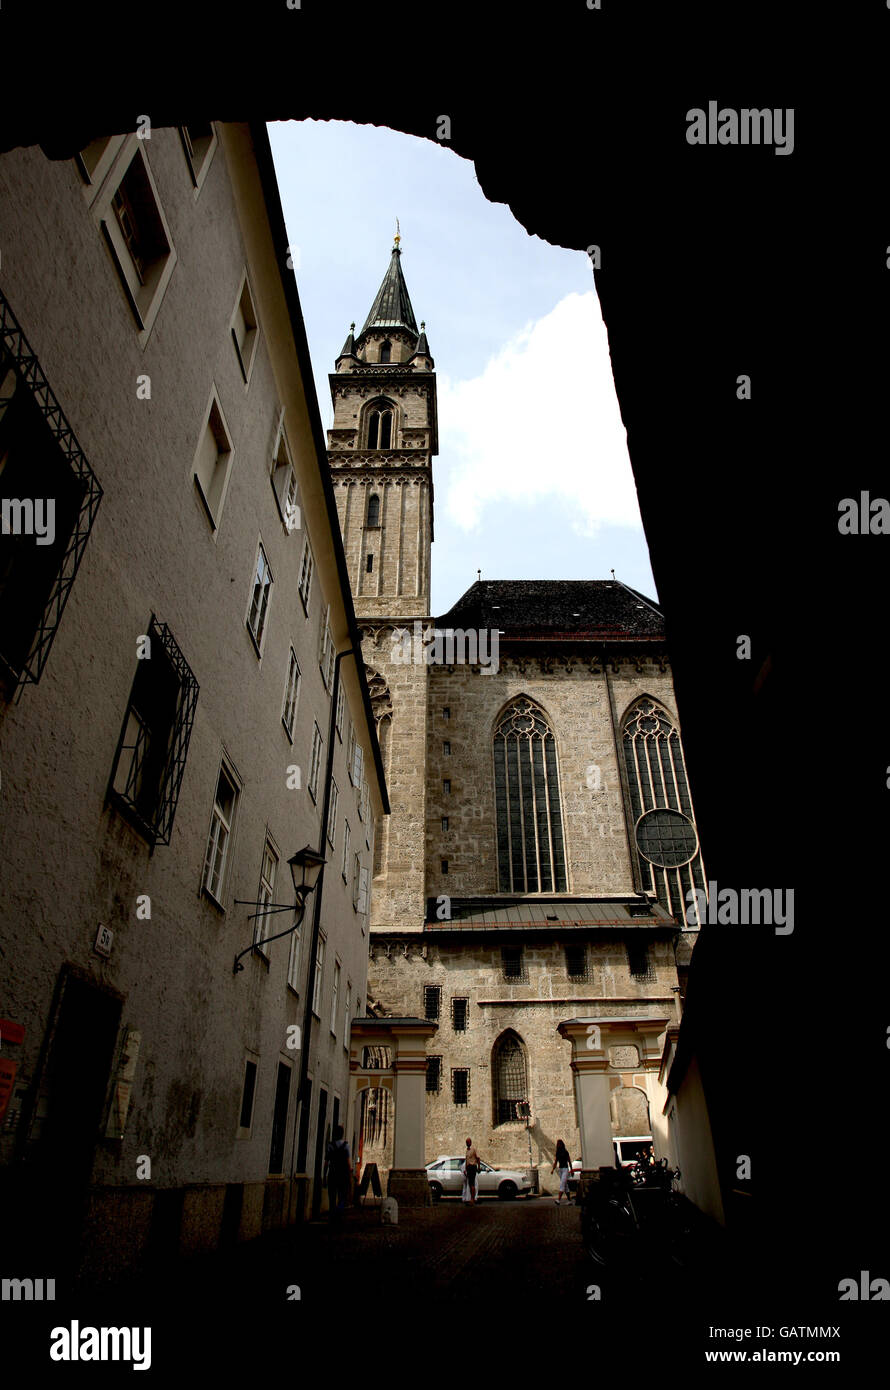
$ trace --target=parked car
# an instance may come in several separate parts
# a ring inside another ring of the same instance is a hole
[[[651,1147],[653,1143],[652,1135],[638,1135],[634,1136],[623,1136],[612,1140],[614,1154],[619,1166],[623,1168],[633,1167],[639,1160],[644,1150]],[[572,1169],[568,1185],[571,1192],[577,1191],[582,1165],[582,1159],[578,1158],[572,1161]]]
[[[511,1200],[522,1194],[529,1196],[531,1192],[531,1181],[526,1171],[496,1168],[481,1162],[477,1174],[477,1195],[496,1195],[503,1200]],[[444,1195],[460,1195],[463,1188],[463,1174],[461,1170],[465,1158],[443,1155],[426,1166],[433,1202],[437,1201]]]

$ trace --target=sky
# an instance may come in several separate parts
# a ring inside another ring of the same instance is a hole
[[[389,264],[398,217],[402,267],[417,322],[425,321],[438,384],[439,454],[433,460],[435,537],[432,549],[432,615],[444,614],[481,574],[483,579],[608,579],[613,568],[617,578],[657,600],[590,261],[583,252],[553,247],[526,232],[505,205],[486,201],[470,163],[438,143],[380,128],[339,122],[304,121],[268,126],[325,430],[333,423],[328,379],[353,320],[360,331]]]

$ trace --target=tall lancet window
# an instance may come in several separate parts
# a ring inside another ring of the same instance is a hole
[[[391,343],[388,341],[384,341],[381,345],[379,359],[380,363],[387,364],[391,362]]]
[[[382,404],[374,407],[368,415],[367,444],[368,449],[389,449],[392,445],[393,421],[393,410]]]
[[[528,1099],[528,1083],[525,1051],[519,1036],[509,1028],[497,1040],[494,1046],[492,1061],[493,1101],[493,1122],[495,1126],[510,1122],[520,1118],[518,1110],[519,1103]]]
[[[555,738],[544,712],[527,697],[518,697],[500,714],[494,733],[494,752],[499,888],[500,892],[564,892],[567,888],[564,845]]]
[[[368,498],[366,524],[367,527],[378,527],[380,524],[380,498],[378,494],[373,494]]]
[[[658,901],[682,924],[685,920],[685,906],[690,888],[706,889],[705,879],[680,736],[672,718],[648,696],[637,701],[626,716],[623,728],[623,745],[629,795],[643,889],[656,894]]]

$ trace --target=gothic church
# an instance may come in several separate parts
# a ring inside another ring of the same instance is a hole
[[[377,1014],[435,1020],[426,1071],[426,1159],[461,1154],[470,1135],[485,1162],[524,1169],[547,1191],[556,1141],[562,1137],[574,1159],[581,1154],[578,1073],[595,1068],[610,1138],[652,1136],[657,1152],[672,1155],[664,1081],[666,1049],[679,1024],[685,976],[695,936],[683,916],[687,892],[705,883],[659,606],[618,581],[479,581],[440,618],[430,615],[430,564],[433,535],[433,457],[438,453],[436,379],[424,325],[415,322],[396,239],[388,269],[359,335],[351,329],[330,379],[334,410],[329,459],[392,810],[377,826],[372,898],[369,994]],[[421,630],[498,633],[498,661],[488,666],[405,661],[398,636],[418,623]],[[391,1168],[391,1094],[381,1089],[364,1093],[363,1158]]]

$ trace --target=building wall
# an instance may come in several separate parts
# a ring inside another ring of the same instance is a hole
[[[3,1013],[26,1027],[13,1100],[1,1137],[3,1162],[13,1157],[22,1102],[38,1076],[54,990],[65,962],[122,998],[120,1038],[133,1029],[142,1037],[123,1138],[98,1142],[89,1174],[96,1191],[267,1182],[277,1062],[292,1066],[285,1172],[291,1164],[299,1052],[289,1046],[288,1026],[302,1020],[309,951],[302,949],[297,992],[287,985],[288,938],[244,958],[244,971],[233,977],[232,957],[252,940],[253,925],[234,898],[256,899],[266,836],[279,851],[275,901],[292,897],[287,858],[305,844],[319,846],[322,776],[316,802],[306,789],[313,727],[317,721],[327,744],[330,699],[319,668],[319,643],[327,607],[337,647],[346,646],[347,626],[307,405],[295,353],[247,127],[218,127],[219,144],[196,194],[177,131],[155,130],[144,148],[178,258],[148,338],[141,338],[88,202],[90,194],[73,161],[52,162],[36,149],[13,151],[0,160],[1,285],[105,493],[42,678],[1,709],[3,791],[0,860],[4,865],[3,940],[9,961]],[[201,689],[170,844],[154,847],[106,800],[106,791],[136,668],[137,641],[153,615],[169,626]],[[346,767],[348,719],[358,728],[374,818],[382,807],[357,677],[344,662],[347,723],[333,762],[340,800],[322,913],[328,945],[311,1067],[315,1102],[322,1083],[346,1105],[348,1057],[344,1043],[344,994],[350,981],[353,1011],[364,1011],[368,935],[340,869],[344,818],[352,825],[352,847],[371,865],[370,820],[362,825]],[[224,507],[214,534],[192,478],[193,459],[215,386],[235,452]],[[219,766],[224,753],[242,785],[220,906],[202,892],[202,873]],[[300,490],[301,528],[287,532],[271,484],[271,452],[282,405]],[[245,267],[258,313],[259,340],[248,385],[242,376],[229,330]],[[260,657],[245,623],[260,540],[275,577]],[[280,719],[291,642],[301,665],[302,681],[292,743]],[[244,1063],[248,1054],[259,1062],[250,1136],[238,1138]],[[296,593],[305,534],[310,534],[317,568],[306,611]],[[25,1153],[37,1152],[43,1120],[59,1101],[44,1084]],[[332,972],[339,956],[342,974],[336,1038],[330,1031]],[[100,922],[115,933],[109,960],[92,951]],[[253,1217],[239,1233],[256,1234],[262,1208],[246,1200]],[[151,1181],[137,1179],[137,1160],[151,1157]],[[150,921],[136,917],[138,895],[150,898]],[[151,399],[138,399],[137,377],[150,377]],[[114,1220],[108,1216],[106,1247],[115,1244]],[[202,1230],[217,1220],[200,1208]]]

